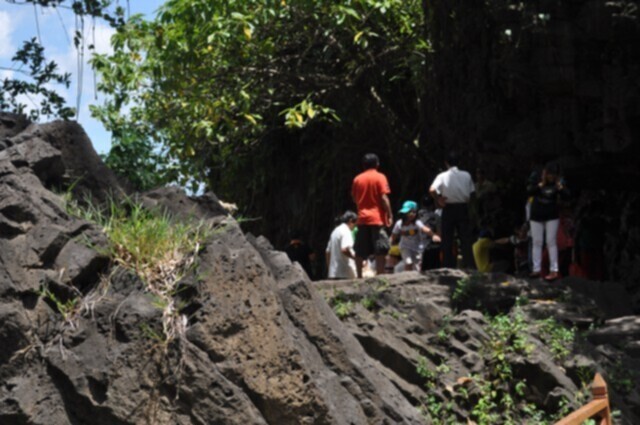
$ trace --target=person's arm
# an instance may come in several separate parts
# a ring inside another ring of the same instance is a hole
[[[435,200],[435,204],[440,208],[443,208],[446,203],[446,199],[439,194],[437,190],[433,185],[429,189],[429,193],[431,197]]]
[[[526,188],[527,194],[527,195],[532,196],[536,195],[539,193],[541,186],[542,188],[541,183],[543,185],[544,180],[538,178],[538,174],[534,172],[529,177]]]
[[[340,248],[342,255],[355,260],[355,254],[353,248],[354,242],[350,232],[343,235],[340,241]]]
[[[446,197],[442,196],[438,188],[439,182],[438,176],[429,189],[429,194],[434,198],[435,202],[438,207],[443,208],[446,204]]]
[[[557,184],[557,188],[561,199],[563,200],[567,200],[570,198],[571,194],[569,190],[566,186],[564,180],[561,178],[559,178],[556,184]]]
[[[433,236],[434,235],[434,231],[427,225],[424,224],[421,220],[417,220],[416,223],[416,224],[420,230],[424,233],[429,236]]]
[[[476,196],[475,185],[471,176],[471,175],[467,173],[469,177],[468,181],[469,201],[473,203],[476,199]]]
[[[427,226],[423,226],[421,229],[423,233],[427,234],[427,235],[432,237],[435,233],[434,232],[431,228]]]
[[[386,224],[385,222],[386,227],[391,227],[391,226],[393,222],[393,215],[389,198],[387,194],[383,194],[382,196],[382,200],[383,208],[386,214]]]
[[[393,227],[392,231],[391,232],[391,245],[394,245],[398,243],[400,238],[401,226],[401,220],[399,220]]]
[[[350,258],[355,260],[355,255],[351,247],[348,247],[341,249],[342,254],[349,258]]]

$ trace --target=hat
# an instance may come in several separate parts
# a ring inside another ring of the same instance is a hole
[[[413,211],[417,211],[418,206],[416,202],[412,201],[405,201],[402,206],[398,213],[405,214],[413,210]]]

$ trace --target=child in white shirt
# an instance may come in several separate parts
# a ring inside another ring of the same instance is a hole
[[[417,204],[413,201],[405,201],[399,212],[403,217],[395,223],[392,232],[392,244],[400,240],[399,245],[401,251],[402,263],[405,271],[407,271],[419,269],[423,248],[421,240],[420,233],[424,233],[430,237],[434,237],[434,231],[417,218]]]

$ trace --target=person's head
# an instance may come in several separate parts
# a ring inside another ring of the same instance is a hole
[[[290,233],[290,239],[292,242],[295,241],[299,241],[303,239],[303,233],[301,229],[293,229]]]
[[[485,238],[492,239],[493,235],[491,230],[490,229],[485,227],[480,230],[479,233],[478,237],[481,239]]]
[[[368,153],[363,156],[362,163],[362,165],[365,170],[378,168],[380,163],[377,155],[373,153]]]
[[[458,166],[458,163],[459,159],[456,151],[450,151],[447,155],[445,160],[445,164],[448,168]]]
[[[548,163],[544,168],[543,173],[545,181],[545,183],[553,183],[557,181],[560,175],[560,168],[558,164],[556,163]]]
[[[417,213],[417,211],[418,207],[416,202],[409,200],[403,203],[402,207],[399,211],[400,215],[402,215],[405,221],[410,221],[415,220]]]
[[[341,222],[347,224],[347,226],[351,229],[355,228],[357,221],[358,216],[355,212],[348,210],[341,217]]]

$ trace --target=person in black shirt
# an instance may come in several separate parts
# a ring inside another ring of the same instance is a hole
[[[434,199],[430,196],[426,196],[423,201],[423,208],[418,211],[418,217],[423,223],[433,230],[435,234],[432,237],[425,234],[420,235],[423,239],[422,243],[424,247],[421,265],[421,271],[436,269],[441,267],[440,255],[441,249],[440,229],[441,225],[441,211],[436,210]]]
[[[292,233],[292,237],[288,245],[285,249],[286,254],[292,262],[298,262],[302,267],[310,278],[313,279],[312,261],[315,259],[315,255],[309,246],[301,239],[301,232],[296,231]]]
[[[541,174],[535,173],[530,177],[527,187],[528,195],[532,197],[530,217],[530,224],[533,247],[533,268],[531,277],[539,277],[541,273],[542,253],[543,242],[545,238],[549,257],[549,266],[550,272],[544,279],[548,281],[553,281],[559,277],[557,237],[559,222],[559,203],[561,199],[567,199],[570,195],[560,174],[558,164],[548,164],[543,170]]]

